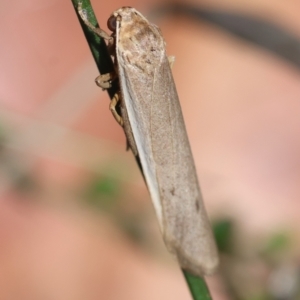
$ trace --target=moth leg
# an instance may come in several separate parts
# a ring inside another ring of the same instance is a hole
[[[109,108],[113,115],[116,121],[123,127],[124,123],[122,118],[118,113],[116,109],[116,106],[120,100],[120,96],[119,93],[116,93],[113,97],[113,98],[110,103]]]
[[[117,76],[115,72],[110,72],[112,73],[108,73],[100,75],[95,79],[96,84],[103,89],[103,90],[108,89],[112,87],[112,81],[117,78]]]
[[[171,70],[173,66],[175,61],[175,56],[169,56],[168,58],[169,64],[171,68]]]
[[[110,35],[100,28],[95,27],[94,25],[90,23],[87,16],[86,9],[85,11],[82,7],[82,2],[79,2],[77,9],[80,16],[82,20],[89,29],[104,39],[108,40],[111,44],[114,38],[110,36]]]

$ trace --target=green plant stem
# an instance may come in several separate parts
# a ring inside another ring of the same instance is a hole
[[[100,74],[104,74],[114,72],[114,66],[111,58],[108,52],[107,47],[104,40],[97,35],[88,28],[84,23],[78,13],[77,9],[80,2],[82,3],[82,7],[86,12],[88,19],[95,27],[99,27],[97,20],[89,0],[71,0],[75,10],[77,16],[85,36],[90,49]],[[116,80],[112,82],[112,87],[107,90],[110,98],[111,100],[115,94],[118,90],[118,84]]]
[[[182,269],[183,273],[191,293],[194,300],[210,300],[212,299],[207,285],[204,279],[205,278],[198,277],[193,275]]]
[[[88,28],[81,19],[78,13],[77,8],[80,1],[82,3],[82,7],[86,12],[89,20],[94,26],[98,27],[98,23],[89,0],[71,0],[73,4],[75,10],[83,31],[97,66],[100,74],[103,74],[114,71],[114,67],[110,56],[107,50],[106,44],[103,39],[102,39]],[[187,271],[183,270],[184,276],[186,280],[191,293],[194,300],[211,300],[210,294],[207,286],[204,279],[190,274]],[[112,87],[108,91],[108,92],[111,99],[117,91],[118,86],[115,80]],[[141,166],[138,157],[137,162],[142,173],[143,174]]]

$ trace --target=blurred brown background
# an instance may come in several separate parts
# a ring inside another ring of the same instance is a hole
[[[46,0],[1,1],[0,34],[1,38],[0,57],[0,194],[0,299],[112,299],[191,299],[179,269],[166,252],[161,241],[149,196],[132,154],[125,151],[125,135],[108,110],[109,96],[95,85],[94,80],[98,73],[70,1]],[[239,39],[206,22],[192,20],[187,17],[167,15],[157,21],[167,42],[167,53],[177,56],[173,71],[207,209],[212,219],[232,217],[238,225],[238,231],[243,232],[245,245],[251,244],[251,238],[280,230],[292,231],[294,248],[297,249],[300,220],[300,73],[299,69],[267,51]],[[278,25],[300,38],[299,1],[196,1],[189,1],[197,6],[213,9],[224,9],[261,18]],[[92,1],[93,6],[101,26],[106,29],[106,21],[110,13],[121,6],[133,6],[146,15],[156,4],[152,1],[121,1]],[[217,275],[209,281],[216,299],[230,299]]]

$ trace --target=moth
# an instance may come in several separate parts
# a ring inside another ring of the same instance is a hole
[[[217,250],[203,202],[190,146],[177,93],[170,66],[170,61],[166,54],[165,43],[160,30],[156,25],[152,24],[140,13],[136,9],[129,7],[123,7],[113,12],[108,21],[108,27],[112,32],[111,36],[99,28],[95,28],[89,21],[80,4],[78,11],[83,21],[91,30],[106,40],[114,62],[115,68],[114,74],[108,74],[100,75],[95,82],[104,89],[110,87],[112,80],[119,80],[119,91],[113,98],[110,104],[110,108],[116,120],[124,129],[128,143],[134,154],[139,157],[146,182],[156,213],[161,231],[166,247],[177,259],[182,268],[198,276],[208,275],[214,272],[218,264],[218,257]],[[120,115],[115,107],[119,106]]]

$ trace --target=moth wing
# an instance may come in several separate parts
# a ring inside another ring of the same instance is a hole
[[[186,269],[199,276],[212,273],[218,265],[218,255],[208,219],[205,210],[199,186],[196,172],[177,93],[168,60],[164,50],[162,50],[160,59],[152,68],[153,72],[149,72],[141,67],[127,63],[123,53],[117,53],[120,83],[123,101],[127,111],[128,117],[151,198],[153,202],[165,243],[169,251],[175,254],[182,268]]]
[[[160,67],[156,72],[160,75],[155,76],[153,86],[156,94],[155,99],[165,99],[152,103],[155,108],[156,114],[152,114],[151,122],[157,126],[152,126],[151,135],[153,147],[154,159],[156,163],[156,170],[159,180],[158,184],[160,191],[164,224],[164,239],[167,246],[171,252],[175,253],[182,267],[187,269],[199,275],[210,274],[217,268],[218,262],[218,255],[210,224],[206,213],[199,185],[193,158],[174,81],[167,57],[165,56]]]

